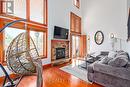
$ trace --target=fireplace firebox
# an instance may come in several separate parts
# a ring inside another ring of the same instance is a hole
[[[56,60],[65,58],[65,48],[56,48]]]

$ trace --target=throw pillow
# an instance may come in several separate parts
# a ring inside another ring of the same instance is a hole
[[[115,56],[119,56],[122,55],[127,56],[129,61],[130,61],[130,58],[128,53],[124,51],[120,50],[122,51],[117,51],[117,55]]]
[[[125,52],[121,51],[123,52],[118,52],[116,56],[116,57],[122,55],[127,56],[128,58],[128,54],[129,53]]]
[[[108,57],[113,58],[117,55],[117,52],[111,51],[110,51],[108,55]]]
[[[109,61],[113,59],[113,58],[105,56],[106,57],[104,57],[99,61],[101,62],[99,63],[108,64]]]
[[[127,57],[123,55],[119,55],[121,56],[116,56],[118,57],[114,58],[108,62],[108,66],[109,65],[117,67],[121,67],[125,66],[128,62],[128,57]]]
[[[100,55],[102,53],[100,52],[96,52],[90,56],[95,57],[96,57]]]

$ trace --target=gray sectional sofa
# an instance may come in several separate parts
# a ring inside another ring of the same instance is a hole
[[[88,71],[87,75],[88,73],[88,79],[89,81],[97,83],[106,87],[130,87],[130,64],[129,57],[127,53],[123,51],[118,51],[114,53],[109,53],[108,55],[103,57],[92,63],[87,66]]]

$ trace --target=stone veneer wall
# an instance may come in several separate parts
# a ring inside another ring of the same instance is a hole
[[[69,58],[69,41],[56,40],[52,40],[51,43],[51,60],[54,61],[56,60],[56,48],[65,48],[65,54],[66,58]]]

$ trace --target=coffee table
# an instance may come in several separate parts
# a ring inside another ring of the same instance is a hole
[[[78,62],[78,67],[80,67],[86,69],[87,69],[87,66],[93,62],[91,62],[86,60],[86,58],[77,58]],[[79,65],[79,61],[83,61],[85,63],[80,64]]]

